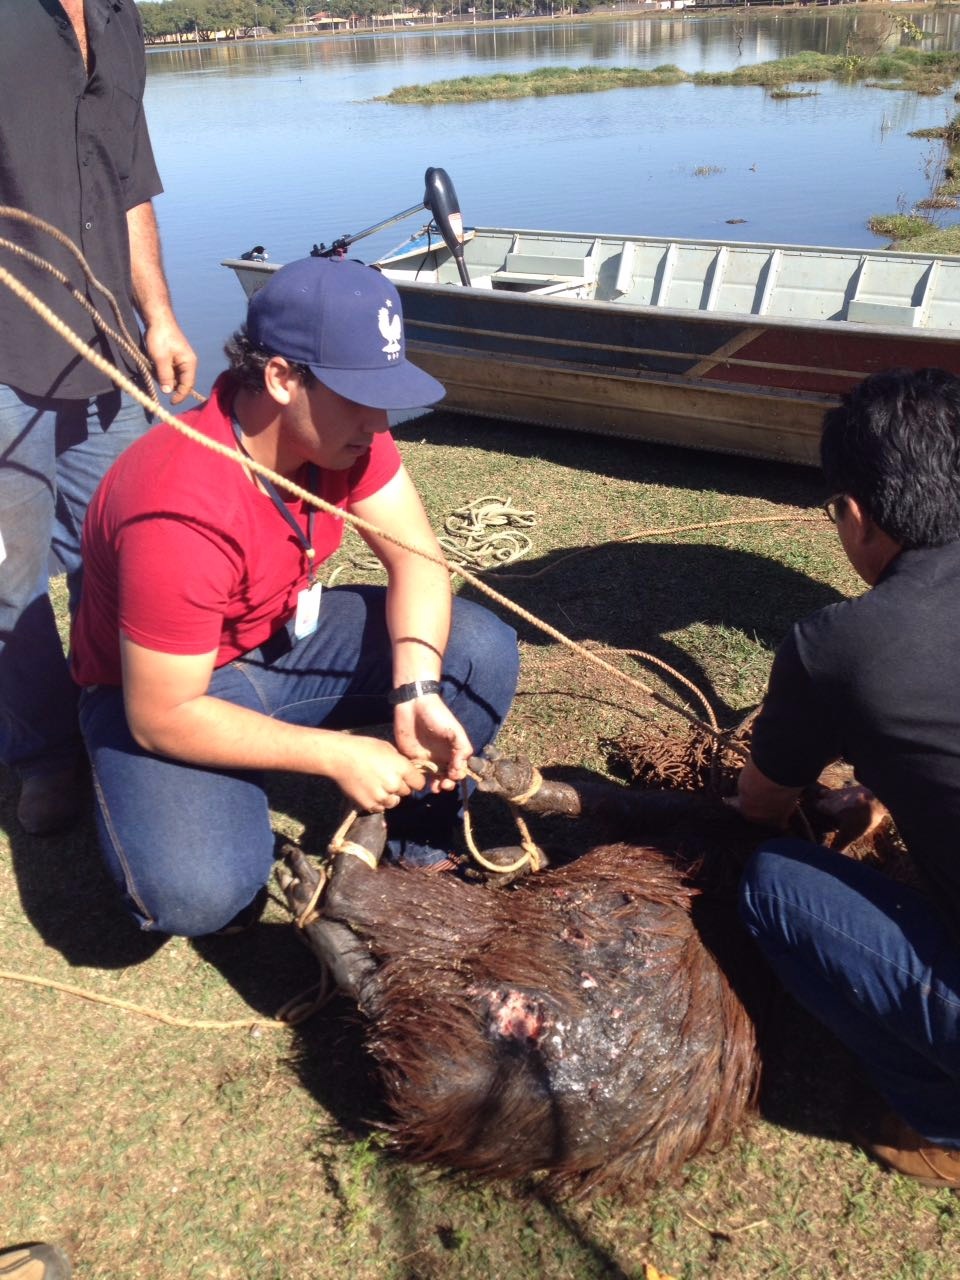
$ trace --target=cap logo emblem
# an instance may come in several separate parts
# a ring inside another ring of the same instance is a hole
[[[378,310],[378,323],[380,335],[384,338],[385,344],[382,349],[390,359],[395,359],[401,350],[402,326],[402,319],[399,313],[391,313],[389,308],[393,305],[389,300]]]

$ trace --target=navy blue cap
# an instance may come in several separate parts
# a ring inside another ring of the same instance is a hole
[[[378,409],[404,409],[428,406],[446,394],[441,383],[406,360],[401,303],[397,289],[382,273],[355,260],[339,260],[311,257],[282,266],[249,301],[247,331],[250,341],[261,349],[308,366],[323,386],[356,403]]]

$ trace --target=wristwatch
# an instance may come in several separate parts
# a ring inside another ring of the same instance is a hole
[[[417,680],[404,684],[393,689],[388,696],[388,702],[393,706],[433,694],[441,694],[441,682],[432,678],[427,680]]]

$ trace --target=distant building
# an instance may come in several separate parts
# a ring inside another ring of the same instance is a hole
[[[284,30],[285,34],[298,35],[317,34],[327,31],[344,28],[349,25],[349,19],[332,16],[326,12],[320,11],[305,19],[285,25]]]
[[[416,22],[428,21],[427,17],[418,11],[399,9],[390,13],[382,14],[372,14],[371,18],[374,24],[385,25],[395,25],[399,23],[403,25],[410,25]]]

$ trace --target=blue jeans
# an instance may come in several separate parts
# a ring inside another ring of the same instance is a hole
[[[250,902],[269,877],[275,850],[262,774],[199,768],[146,752],[136,745],[126,723],[121,689],[103,686],[83,691],[79,716],[93,770],[101,848],[108,867],[140,927],[189,937],[215,932]],[[208,691],[211,695],[289,723],[331,729],[357,728],[393,722],[387,698],[392,682],[391,646],[384,615],[385,590],[369,586],[325,590],[316,633],[294,642],[291,627],[276,634],[266,645],[215,671]],[[477,752],[493,740],[512,702],[520,664],[515,633],[486,609],[455,598],[451,633],[444,660],[443,696]],[[426,793],[411,797],[387,815],[390,855],[413,865],[427,865],[449,850],[460,805],[457,793]]]
[[[5,555],[0,562],[0,761],[25,775],[55,772],[76,761],[83,751],[77,723],[77,690],[70,677],[48,594],[48,574],[66,570],[72,607],[77,603],[80,581],[80,535],[86,507],[101,477],[121,451],[150,425],[144,409],[115,390],[89,400],[55,400],[30,398],[0,383],[0,535]]]
[[[763,843],[748,864],[741,882],[740,914],[787,990],[857,1056],[870,1079],[895,1112],[933,1144],[960,1149],[960,938],[927,897],[870,867],[798,838],[777,838]]]

